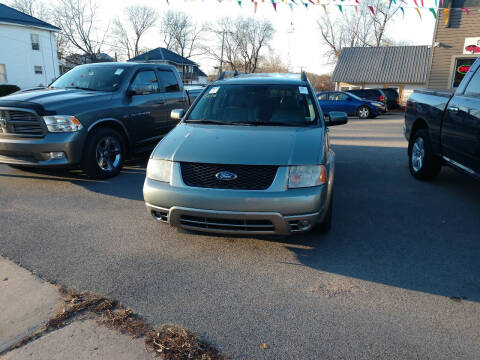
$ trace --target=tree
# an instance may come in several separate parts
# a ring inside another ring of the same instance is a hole
[[[257,69],[258,72],[269,73],[284,73],[288,72],[288,68],[287,67],[279,56],[275,54],[271,54],[267,57],[261,57]]]
[[[328,46],[329,50],[327,54],[331,62],[335,62],[338,58],[343,47],[352,47],[357,46],[361,47],[378,46],[386,45],[385,33],[392,18],[399,9],[399,5],[394,3],[393,0],[372,0],[368,4],[373,7],[374,16],[366,4],[357,7],[358,12],[349,11],[338,17],[334,18],[327,14],[317,21],[321,36],[323,42]]]
[[[69,46],[84,54],[92,62],[97,62],[98,56],[104,43],[106,37],[108,33],[108,28],[101,28],[99,24],[99,19],[97,13],[97,5],[91,0],[59,0],[58,6],[54,10],[57,21],[57,25],[62,29],[62,32]]]
[[[168,10],[164,14],[160,23],[160,33],[166,48],[179,54],[187,59],[196,56],[201,55],[201,34],[205,31],[205,27],[194,22],[191,17],[184,13],[179,11]]]
[[[139,44],[141,38],[145,32],[154,26],[158,18],[156,10],[148,6],[136,5],[138,6],[129,6],[125,8],[125,13],[128,25],[129,25],[130,29],[128,29],[123,25],[123,21],[117,18],[113,21],[113,33],[114,37],[118,42],[123,51],[125,52],[128,58],[134,57],[140,54]]]
[[[320,75],[312,73],[308,73],[307,75],[309,80],[312,85],[312,86],[316,92],[323,91],[328,91],[336,89],[334,84],[331,80],[331,75],[327,75],[327,74]]]
[[[224,62],[231,70],[238,70],[250,73],[257,71],[262,50],[268,47],[273,37],[275,31],[270,21],[266,20],[257,20],[243,17],[239,17],[234,19],[226,17],[219,20],[214,28],[210,30],[217,40],[217,47],[206,49],[206,52],[214,59],[222,63],[222,68]]]

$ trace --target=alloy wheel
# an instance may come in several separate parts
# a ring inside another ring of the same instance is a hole
[[[111,136],[103,137],[97,144],[96,151],[96,160],[98,165],[103,171],[110,172],[114,171],[120,163],[121,157],[121,147],[119,142],[116,138]]]
[[[415,142],[412,148],[411,157],[412,163],[412,167],[415,172],[417,172],[421,170],[423,166],[425,155],[425,147],[424,140],[422,137],[418,137],[415,141]]]

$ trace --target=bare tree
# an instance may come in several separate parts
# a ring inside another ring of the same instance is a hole
[[[163,39],[164,44],[167,49],[171,50],[188,59],[202,54],[200,42],[202,33],[205,31],[205,26],[197,24],[187,14],[178,11],[168,10],[162,17],[160,25],[160,33]]]
[[[257,71],[262,50],[269,47],[274,35],[275,31],[271,22],[264,20],[257,20],[248,18],[240,17],[234,19],[226,17],[219,20],[216,25],[211,31],[217,39],[217,48],[207,48],[206,51],[213,59],[225,63],[227,67],[233,70],[240,70],[249,73]]]
[[[141,38],[145,32],[154,26],[158,18],[158,15],[155,9],[148,6],[136,5],[138,6],[129,6],[125,8],[128,29],[119,18],[116,18],[113,23],[113,35],[126,54],[128,58],[134,57],[140,54],[139,46]]]
[[[46,21],[51,21],[51,14],[43,1],[39,0],[12,0],[7,4],[11,7],[26,14],[40,19]]]
[[[287,67],[282,60],[277,54],[272,53],[268,55],[270,56],[262,56],[259,60],[259,64],[257,67],[258,72],[271,73],[284,73],[288,72],[288,68]]]
[[[91,0],[58,0],[59,4],[55,9],[55,16],[57,20],[57,25],[61,28],[69,46],[84,54],[92,62],[97,62],[99,54],[104,43],[108,32],[108,28],[101,28],[98,17],[96,4]]]
[[[399,5],[394,3],[393,0],[372,0],[369,4],[361,5],[357,8],[358,12],[351,11],[333,19],[329,14],[324,15],[317,23],[319,28],[322,40],[329,48],[328,54],[330,62],[335,62],[339,55],[343,47],[349,47],[358,46],[363,47],[387,45],[384,40],[386,31],[393,17],[399,9]],[[372,6],[374,13],[373,15],[367,5]]]

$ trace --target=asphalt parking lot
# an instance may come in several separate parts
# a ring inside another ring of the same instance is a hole
[[[25,172],[0,165],[0,252],[51,281],[77,289],[94,291],[117,299],[156,324],[171,323],[181,324],[205,336],[233,359],[478,359],[480,352],[480,187],[478,182],[445,168],[435,182],[425,183],[414,180],[409,174],[401,115],[387,115],[373,120],[361,121],[354,119],[346,126],[332,128],[331,135],[337,162],[333,229],[327,236],[307,234],[293,237],[265,237],[257,238],[203,235],[170,228],[153,220],[144,207],[142,192],[146,161],[139,159],[129,162],[119,177],[105,181],[92,181],[75,171],[45,171]],[[261,342],[269,345],[267,349],[260,349]]]

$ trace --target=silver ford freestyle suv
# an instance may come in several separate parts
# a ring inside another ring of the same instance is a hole
[[[327,126],[344,124],[348,121],[346,113],[330,113],[328,123],[324,118],[312,87],[304,73],[300,75],[290,74],[259,74],[241,75],[226,79],[221,78],[207,87],[186,113],[182,110],[173,110],[171,117],[182,120],[155,148],[148,163],[143,192],[148,211],[159,221],[190,230],[232,234],[279,234],[283,235],[307,231],[312,229],[325,232],[331,228],[332,213],[334,170],[334,154],[329,145]]]

